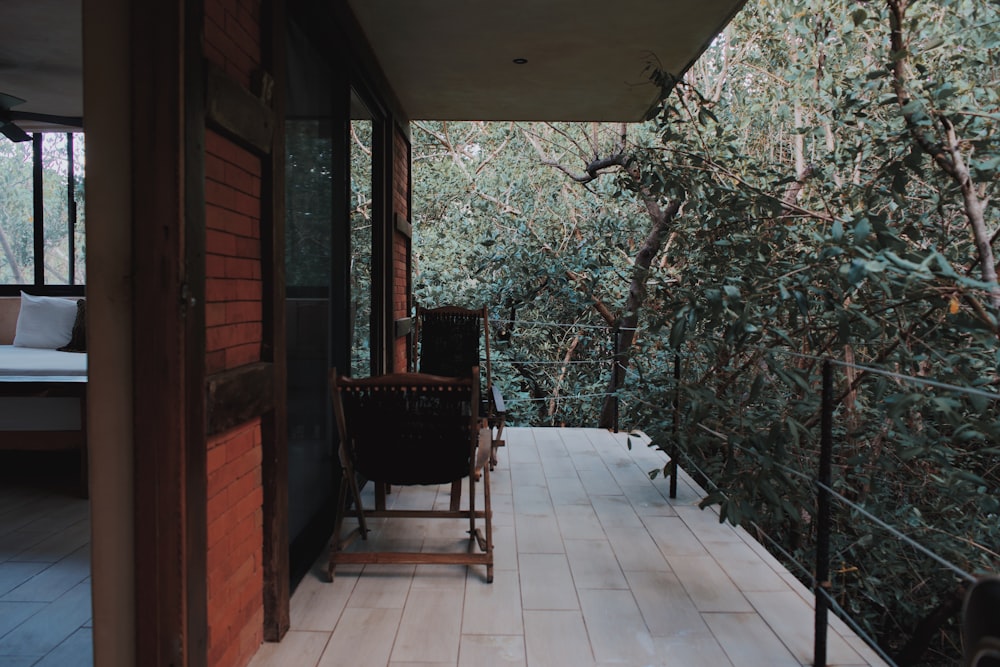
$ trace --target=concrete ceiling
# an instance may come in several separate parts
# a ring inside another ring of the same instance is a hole
[[[411,119],[490,120],[641,121],[659,93],[647,77],[651,66],[678,75],[684,73],[746,0],[501,0],[483,3],[466,0],[348,0],[387,78]],[[0,92],[27,100],[13,110],[82,117],[82,73],[81,0],[2,0],[0,31]],[[45,126],[21,120],[17,124],[29,131]]]
[[[477,120],[641,121],[658,97],[658,90],[648,79],[649,65],[677,76],[683,74],[735,14],[745,0],[494,0],[486,3],[463,0],[348,0],[391,85],[411,119]],[[512,61],[520,58],[528,61],[519,65]]]
[[[24,103],[13,107],[13,111],[30,112],[79,117],[83,116],[82,16],[82,0],[1,0],[0,8],[0,92],[24,99]],[[16,121],[17,126],[29,131],[53,126],[30,121]]]

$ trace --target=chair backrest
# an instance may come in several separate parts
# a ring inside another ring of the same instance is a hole
[[[478,433],[479,376],[475,367],[470,377],[442,377],[419,373],[401,373],[358,379],[338,376],[335,369],[330,372],[331,393],[341,441],[341,457],[348,457],[353,469],[368,479],[397,485],[440,484],[463,478],[473,473]]]
[[[444,306],[436,308],[416,307],[415,353],[418,363],[417,368],[419,372],[443,376],[461,377],[468,376],[472,368],[484,363],[480,356],[480,341],[482,337],[485,348],[485,370],[487,387],[491,384],[490,354],[488,316],[487,308],[469,309],[453,306]]]
[[[962,613],[962,627],[961,631],[964,648],[963,667],[1000,667],[1000,575],[981,576],[970,588],[966,595]]]

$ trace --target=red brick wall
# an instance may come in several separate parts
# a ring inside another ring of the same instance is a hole
[[[207,0],[205,4],[205,32],[204,41],[206,58],[211,62],[221,67],[232,77],[246,88],[250,88],[252,73],[260,67],[261,0]]]
[[[260,214],[261,159],[211,131],[206,131],[206,138],[206,362],[208,374],[260,360],[262,331],[262,299],[263,291],[261,265]]]
[[[410,239],[398,231],[394,231],[392,244],[393,264],[393,319],[401,319],[410,316]],[[400,129],[396,128],[394,132],[393,153],[393,208],[395,215],[410,222],[409,200],[410,178],[409,166],[410,160],[410,144]],[[410,347],[407,336],[395,339],[394,360],[394,371],[398,372],[408,370]]]
[[[209,522],[207,527],[208,617],[208,664],[217,667],[243,666],[249,662],[263,641],[263,592],[262,549],[263,535],[261,469],[261,429],[259,418],[210,440],[207,455],[207,489]]]
[[[209,439],[207,452],[208,594],[208,664],[214,667],[245,667],[263,642],[263,514],[261,422],[257,419]],[[261,196],[262,159],[217,132],[205,130],[206,257],[206,372],[211,374],[260,360],[263,331],[262,315]],[[205,4],[204,41],[206,59],[248,90],[261,63],[261,0],[207,0]]]

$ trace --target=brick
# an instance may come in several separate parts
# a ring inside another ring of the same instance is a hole
[[[248,344],[225,348],[225,363],[224,367],[228,369],[236,368],[243,365],[256,362],[261,360],[261,353],[262,345],[259,343],[248,343]]]
[[[233,278],[237,278],[258,279],[260,271],[260,261],[255,258],[246,258],[230,257],[223,260],[223,272],[226,277]]]
[[[224,317],[226,322],[260,322],[262,319],[262,305],[258,302],[229,302],[221,306],[224,310]]]
[[[213,229],[206,229],[206,251],[217,254],[227,256],[235,256],[240,246],[240,239],[231,234]]]
[[[226,369],[226,354],[224,350],[215,351],[207,352],[205,357],[206,367],[206,372],[209,374],[215,373]]]
[[[260,243],[258,238],[247,238],[239,237],[235,239],[235,251],[233,254],[243,257],[249,257],[260,258]]]

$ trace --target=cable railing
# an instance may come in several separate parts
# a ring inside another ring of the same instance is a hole
[[[908,546],[969,586],[973,585],[982,578],[967,571],[835,489],[832,477],[832,462],[835,451],[834,429],[837,398],[833,389],[833,369],[837,367],[889,378],[898,383],[910,383],[924,387],[973,396],[993,402],[1000,402],[1000,394],[974,387],[960,386],[926,377],[911,376],[892,370],[780,349],[760,348],[760,352],[784,354],[790,357],[809,360],[821,365],[822,386],[820,398],[819,440],[820,450],[815,470],[808,473],[769,459],[768,464],[786,474],[804,481],[814,489],[816,505],[816,537],[815,560],[812,571],[785,548],[754,520],[747,524],[790,564],[796,568],[812,588],[815,600],[814,665],[821,667],[827,665],[827,639],[828,615],[831,611],[839,617],[889,665],[897,664],[887,652],[837,601],[832,593],[830,540],[832,527],[831,514],[835,505],[870,523],[890,537]],[[725,497],[725,491],[713,481],[712,474],[702,469],[694,459],[678,447],[678,432],[682,415],[681,404],[681,354],[674,354],[673,388],[670,408],[672,412],[670,445],[664,473],[671,479],[670,498],[676,498],[677,461],[683,457],[685,468],[690,467],[710,490]],[[711,431],[714,435],[726,438],[726,449],[748,456],[765,457],[763,453],[734,441],[723,433]],[[629,400],[662,413],[667,407],[646,400],[639,396],[630,396]],[[633,371],[627,375],[634,378],[639,376]],[[993,609],[994,613],[1000,617],[1000,609]]]

